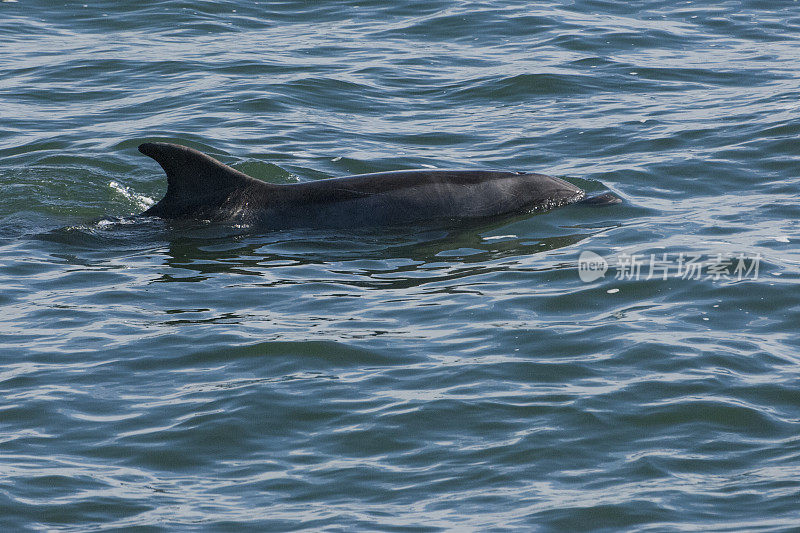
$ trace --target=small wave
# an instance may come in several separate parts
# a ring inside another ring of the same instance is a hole
[[[154,204],[155,200],[145,195],[140,194],[133,191],[130,188],[115,181],[110,181],[108,184],[109,187],[133,203],[139,208],[143,210],[148,208]]]

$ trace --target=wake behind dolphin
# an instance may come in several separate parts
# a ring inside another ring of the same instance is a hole
[[[270,184],[248,176],[192,148],[168,143],[143,143],[138,151],[156,160],[166,173],[168,184],[166,196],[142,214],[169,219],[188,218],[251,224],[276,229],[301,227],[310,228],[353,228],[403,225],[436,220],[475,220],[554,208],[583,200],[586,193],[577,186],[555,177],[525,172],[466,170],[417,170],[385,172],[319,180],[294,184]],[[617,203],[619,199],[610,194],[591,199],[595,204]]]

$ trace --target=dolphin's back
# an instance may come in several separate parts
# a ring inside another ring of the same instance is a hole
[[[143,214],[168,218],[195,218],[217,220],[242,221],[272,227],[355,227],[405,224],[438,219],[473,219],[556,207],[579,200],[585,194],[578,187],[557,178],[535,173],[473,170],[419,170],[386,172],[320,180],[288,185],[268,184],[237,171],[196,150],[168,143],[147,143],[139,147],[140,151],[156,160],[167,173],[168,189],[164,198]]]
[[[434,219],[474,219],[555,207],[582,198],[583,191],[564,181],[539,174],[495,171],[453,170],[422,170],[378,173],[314,181],[290,186],[290,210],[280,215],[287,220],[315,219],[314,225],[394,225]]]

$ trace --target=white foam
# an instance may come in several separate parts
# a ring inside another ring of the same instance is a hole
[[[114,181],[109,181],[108,186],[129,200],[137,204],[140,209],[147,209],[155,203],[155,200],[144,195],[136,193],[126,186]]]
[[[503,239],[510,239],[517,238],[517,235],[509,234],[511,235],[505,235],[493,236],[483,237],[483,240],[486,241],[496,240]]]

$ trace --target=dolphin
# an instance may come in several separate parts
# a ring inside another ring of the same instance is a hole
[[[401,225],[440,220],[472,220],[551,209],[586,199],[582,189],[561,179],[537,173],[481,170],[410,170],[383,172],[318,180],[294,184],[270,184],[246,175],[192,148],[168,143],[145,143],[138,146],[139,151],[155,160],[166,171],[167,191],[164,198],[141,214],[168,219],[195,219],[256,225],[274,229],[297,228],[356,228]],[[587,200],[594,204],[618,203],[619,197],[607,194]]]

